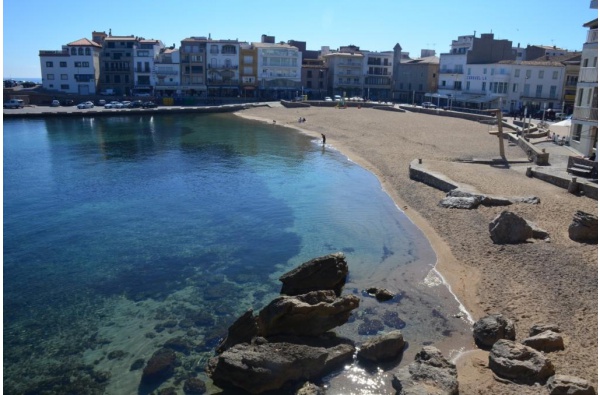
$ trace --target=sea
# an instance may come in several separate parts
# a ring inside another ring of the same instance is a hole
[[[249,308],[257,312],[280,294],[279,276],[313,258],[343,251],[350,269],[344,293],[358,295],[361,304],[348,322],[334,331],[359,343],[376,335],[400,328],[408,345],[398,366],[409,364],[422,345],[436,345],[451,359],[470,347],[470,318],[435,269],[437,257],[426,237],[383,190],[378,178],[321,140],[289,128],[226,114],[127,115],[129,116],[3,120],[4,243],[3,290],[4,314],[4,392],[12,394],[148,394],[139,384],[143,368],[153,353],[166,345],[178,351],[175,374],[154,390],[169,388],[181,395],[186,378],[196,377],[206,382],[208,393],[220,393],[205,372],[205,366],[230,325]],[[329,394],[374,394],[390,392],[391,370],[366,368],[356,361],[323,380]],[[372,287],[386,288],[397,296],[387,302],[378,302],[364,290]]]

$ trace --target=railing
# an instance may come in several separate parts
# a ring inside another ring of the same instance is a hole
[[[237,65],[210,65],[210,64],[206,67],[209,69],[219,69],[224,70],[231,69],[236,70],[240,67]]]
[[[580,67],[580,72],[578,81],[581,82],[597,83],[598,81],[598,68],[596,67],[582,67],[581,69]]]
[[[239,79],[229,79],[227,80],[215,78],[207,78],[207,83],[222,85],[239,85]]]
[[[463,74],[465,73],[461,70],[457,71],[458,70],[444,69],[440,69],[439,73],[442,74]]]
[[[592,121],[597,121],[598,119],[598,108],[593,108],[587,107],[575,106],[573,114],[573,118],[577,120]]]
[[[155,69],[154,74],[161,75],[175,75],[179,74],[179,71],[177,70],[156,70]]]

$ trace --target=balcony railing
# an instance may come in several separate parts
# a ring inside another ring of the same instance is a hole
[[[575,106],[573,114],[573,118],[577,120],[592,121],[596,121],[597,123],[598,117],[598,108],[593,108],[587,107]]]
[[[232,70],[236,70],[240,67],[237,65],[210,65],[211,64],[207,65],[208,70],[209,69],[224,70],[229,70],[234,69]]]
[[[440,69],[439,73],[442,74],[463,74],[465,73],[461,70],[457,71],[458,70],[446,69]]]
[[[598,68],[596,67],[581,67],[578,81],[580,82],[597,83],[598,81]]]
[[[177,70],[156,70],[155,69],[154,74],[159,75],[175,75],[179,74],[179,71]]]

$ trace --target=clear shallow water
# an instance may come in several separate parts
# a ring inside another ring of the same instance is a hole
[[[4,122],[4,386],[10,392],[64,393],[68,392],[121,394],[137,392],[142,369],[130,369],[138,359],[146,360],[167,341],[177,339],[184,347],[175,377],[161,387],[175,386],[181,393],[182,381],[190,375],[205,379],[203,366],[229,325],[248,308],[260,309],[279,293],[279,275],[310,259],[336,251],[345,251],[351,272],[344,291],[361,296],[361,306],[351,321],[337,331],[360,342],[369,336],[360,333],[401,328],[410,345],[403,359],[410,361],[422,343],[444,343],[462,347],[469,325],[454,317],[459,307],[445,287],[423,281],[437,259],[426,240],[383,191],[377,179],[330,147],[321,148],[319,141],[285,128],[243,120],[231,115],[168,115],[73,119],[11,120]],[[381,374],[369,374],[355,367],[329,379],[330,393],[375,393],[381,390]],[[400,295],[391,302],[381,304],[361,292],[371,286],[384,287]]]

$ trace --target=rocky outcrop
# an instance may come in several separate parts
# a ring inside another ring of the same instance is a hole
[[[597,216],[578,210],[574,215],[573,220],[568,229],[569,238],[578,242],[589,243],[593,243],[597,244],[598,240],[598,220]]]
[[[473,334],[476,344],[483,349],[488,349],[494,345],[498,340],[502,339],[515,340],[516,334],[513,321],[500,314],[492,314],[478,320],[473,327]]]
[[[534,336],[548,330],[558,333],[562,332],[557,324],[549,323],[545,323],[543,324],[536,324],[532,326],[529,332],[529,336]]]
[[[279,280],[283,283],[281,291],[282,295],[298,295],[317,290],[333,290],[337,296],[341,295],[341,291],[345,283],[348,272],[348,266],[343,253],[336,253],[317,258],[304,263],[298,267],[281,276]]]
[[[216,350],[218,353],[222,352],[236,344],[247,342],[248,343],[255,337],[258,335],[258,325],[252,309],[250,309],[236,320],[230,327],[226,338],[218,345]]]
[[[424,394],[447,395],[457,395],[459,391],[456,366],[447,360],[437,348],[429,346],[425,346],[415,357],[415,361],[407,366],[396,371],[393,376],[392,384],[398,395],[411,395]]]
[[[300,388],[299,388],[295,395],[325,395],[326,393],[324,389],[320,387],[315,384],[308,382],[307,382]]]
[[[495,244],[514,244],[523,243],[532,238],[537,239],[548,239],[550,234],[534,224],[511,212],[507,211],[502,211],[489,225],[489,230],[491,238]]]
[[[595,395],[596,393],[593,387],[590,385],[588,381],[578,377],[565,375],[555,375],[548,380],[547,387],[549,391],[549,395]]]
[[[359,359],[373,362],[377,362],[389,360],[396,358],[402,353],[405,345],[405,342],[401,331],[397,330],[375,337],[364,342],[359,349],[357,356]]]
[[[359,299],[353,295],[348,295],[341,297],[336,297],[335,292],[331,290],[310,292],[304,295],[290,296],[282,296],[275,299],[267,306],[261,310],[258,316],[258,334],[265,337],[281,334],[313,336],[319,335],[329,330],[346,323],[350,316],[352,311],[359,306]]]
[[[555,374],[555,369],[550,360],[545,357],[542,353],[530,347],[508,340],[501,339],[497,341],[493,346],[489,355],[489,368],[498,376],[519,383],[529,384],[538,383],[545,383],[547,379]]]
[[[348,271],[344,255],[337,253],[314,259],[282,276],[282,296],[276,298],[255,315],[251,309],[235,321],[228,331],[227,337],[217,348],[219,355],[211,359],[207,366],[207,372],[217,386],[224,388],[236,388],[252,393],[272,391],[292,392],[298,384],[310,380],[317,380],[352,361],[355,350],[353,342],[338,337],[329,331],[347,322],[353,310],[359,306],[359,298],[353,295],[340,296]],[[319,390],[311,387],[302,391]]]
[[[543,332],[527,338],[522,341],[522,344],[526,345],[539,351],[550,352],[562,350],[564,349],[564,344],[562,336],[560,334],[550,330],[548,330]]]
[[[266,338],[261,341],[250,344],[245,343],[236,345],[209,361],[207,370],[216,385],[223,388],[237,387],[254,394],[280,389],[289,383],[301,380],[313,380],[319,378],[351,361],[355,350],[354,345],[341,343],[327,347],[317,347],[309,345],[286,342],[266,342]]]

